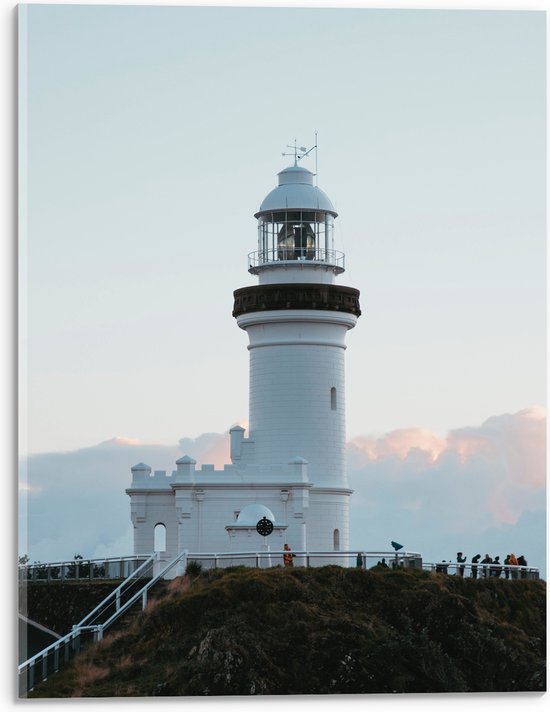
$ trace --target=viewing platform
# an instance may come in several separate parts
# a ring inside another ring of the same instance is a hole
[[[372,569],[378,567],[420,569],[436,574],[453,575],[480,579],[493,577],[512,580],[519,579],[539,580],[540,568],[529,566],[518,566],[499,564],[475,564],[444,561],[438,562],[425,562],[420,553],[385,551],[326,551],[292,550],[294,567],[304,567],[334,565],[350,568]],[[116,558],[79,560],[19,565],[19,582],[55,582],[81,580],[112,580],[130,577],[149,557],[130,556]],[[198,562],[204,570],[234,566],[247,566],[259,568],[266,568],[283,565],[284,550],[262,550],[235,552],[185,552],[186,561]],[[169,563],[162,552],[156,552],[156,559],[162,563]],[[176,575],[184,573],[184,569]]]

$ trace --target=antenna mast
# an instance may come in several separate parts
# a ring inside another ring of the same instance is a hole
[[[318,146],[317,133],[317,129],[315,132],[315,147],[314,145],[315,151],[315,181],[316,187],[318,184]]]

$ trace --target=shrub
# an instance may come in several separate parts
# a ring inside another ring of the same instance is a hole
[[[203,568],[201,564],[194,560],[192,560],[187,563],[186,572],[185,572],[189,577],[194,578],[198,577],[201,573]]]

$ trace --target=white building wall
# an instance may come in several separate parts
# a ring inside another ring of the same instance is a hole
[[[310,481],[315,485],[346,486],[345,443],[345,383],[344,364],[345,334],[356,322],[356,317],[349,314],[335,314],[331,312],[293,310],[289,312],[278,311],[248,314],[237,318],[239,325],[247,331],[250,341],[250,406],[249,437],[254,443],[254,456],[257,463],[285,462],[299,455],[307,460]],[[335,408],[331,400],[331,391],[335,389]]]
[[[166,528],[166,556],[171,558],[175,557],[178,551],[178,530],[173,493],[170,489],[165,492],[150,492],[143,494],[136,494],[132,496],[132,520],[134,528],[134,554],[139,555],[150,555],[154,550],[154,532],[157,524],[163,524]]]
[[[226,471],[212,471],[210,476],[202,470],[190,476],[188,482],[174,481],[172,485],[173,499],[172,505],[176,513],[178,525],[177,550],[220,552],[227,551],[231,542],[226,527],[235,524],[240,511],[249,504],[262,504],[273,512],[277,524],[287,526],[285,542],[297,546],[301,541],[301,523],[307,515],[309,501],[308,496],[310,485],[306,481],[302,484],[282,479],[271,486],[266,483],[256,485],[239,482],[233,471],[231,478]],[[287,475],[294,475],[308,466],[298,462],[285,468]],[[252,479],[259,479],[260,468],[254,468],[251,474],[242,469],[241,478],[247,474]]]
[[[248,486],[231,482],[213,484],[202,478],[202,482],[174,483],[164,485],[167,489],[147,491],[140,482],[141,488],[127,490],[131,497],[134,528],[134,552],[139,555],[150,555],[154,549],[154,531],[157,524],[166,525],[166,552],[163,558],[169,560],[185,549],[195,552],[257,551],[268,545],[273,550],[281,549],[286,542],[294,551],[303,550],[332,551],[334,547],[334,529],[339,530],[339,550],[346,550],[349,546],[349,492],[327,488],[318,489],[307,484],[277,482],[270,486]],[[230,528],[237,523],[237,515],[246,505],[255,503],[262,504],[270,509],[275,517],[275,524],[282,528],[273,535],[264,538],[254,532],[236,535]],[[224,471],[212,471],[212,477],[223,477]]]
[[[349,549],[349,508],[350,494],[342,494],[325,490],[318,492],[314,488],[310,492],[310,509],[308,523],[308,547],[315,550],[330,551],[334,549],[334,531],[339,530],[339,549],[343,551]]]

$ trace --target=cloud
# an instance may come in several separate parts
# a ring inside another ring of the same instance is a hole
[[[184,438],[180,439],[179,443],[181,451],[197,460],[199,462],[207,464],[213,464],[218,468],[223,468],[223,465],[230,462],[230,455],[229,438],[228,434],[222,435],[215,433],[202,434],[197,439]]]
[[[69,452],[34,454],[22,461],[21,470],[24,475],[20,492],[20,531],[21,553],[28,553],[32,561],[48,561],[72,559],[75,553],[88,557],[112,555],[129,555],[133,553],[129,500],[125,492],[131,481],[131,467],[142,460],[154,469],[174,470],[177,459],[184,454],[190,454],[201,462],[220,464],[222,454],[228,447],[228,434],[204,434],[195,439],[183,438],[177,446],[144,443],[130,438],[117,437],[94,446]]]
[[[451,494],[459,484],[461,492],[467,484],[475,504],[480,499],[495,523],[514,523],[525,509],[543,507],[546,470],[546,415],[543,408],[534,407],[514,413],[490,417],[480,426],[455,429],[444,439],[429,431],[417,428],[394,431],[376,439],[370,437],[356,438],[349,443],[349,471],[356,473],[364,471],[370,482],[382,478],[406,486],[413,482],[420,487],[429,482],[435,494],[439,489],[439,479],[443,480],[445,490]]]
[[[393,458],[403,460],[416,451],[432,463],[445,448],[445,440],[427,430],[419,428],[410,428],[408,429],[396,430],[376,439],[369,437],[358,437],[350,441],[348,447],[366,456],[368,460],[375,460]]]
[[[365,542],[372,542],[371,548],[386,547],[391,539],[408,542],[407,547],[438,558],[449,558],[448,543],[454,542],[450,549],[465,550],[467,542],[477,542],[479,548],[487,548],[486,540],[495,541],[500,536],[504,549],[512,545],[514,540],[525,542],[523,548],[528,548],[525,535],[526,526],[532,535],[531,552],[539,551],[536,565],[544,567],[546,538],[544,525],[546,456],[546,415],[543,408],[533,407],[516,413],[493,416],[479,426],[455,429],[443,439],[421,428],[395,431],[380,438],[356,438],[350,442],[348,468],[350,484],[354,489],[351,523],[353,546],[365,546]],[[525,519],[531,513],[534,520]]]
[[[430,558],[448,558],[459,550],[482,548],[506,555],[508,547],[520,548],[532,565],[544,566],[545,455],[546,413],[542,408],[530,408],[516,413],[493,416],[478,426],[459,428],[442,437],[422,428],[395,430],[379,437],[366,436],[353,439],[348,445],[348,474],[353,493],[350,518],[351,546],[368,550],[387,549],[392,538]],[[154,469],[172,470],[181,454],[189,454],[200,463],[211,463],[219,467],[229,461],[229,434],[207,433],[195,438],[182,438],[176,446],[149,444],[121,437],[72,452],[31,455],[21,466],[25,475],[21,514],[22,541],[31,560],[56,560],[72,558],[76,552],[86,557],[125,555],[133,553],[129,500],[124,491],[130,482],[130,467],[142,460]]]

